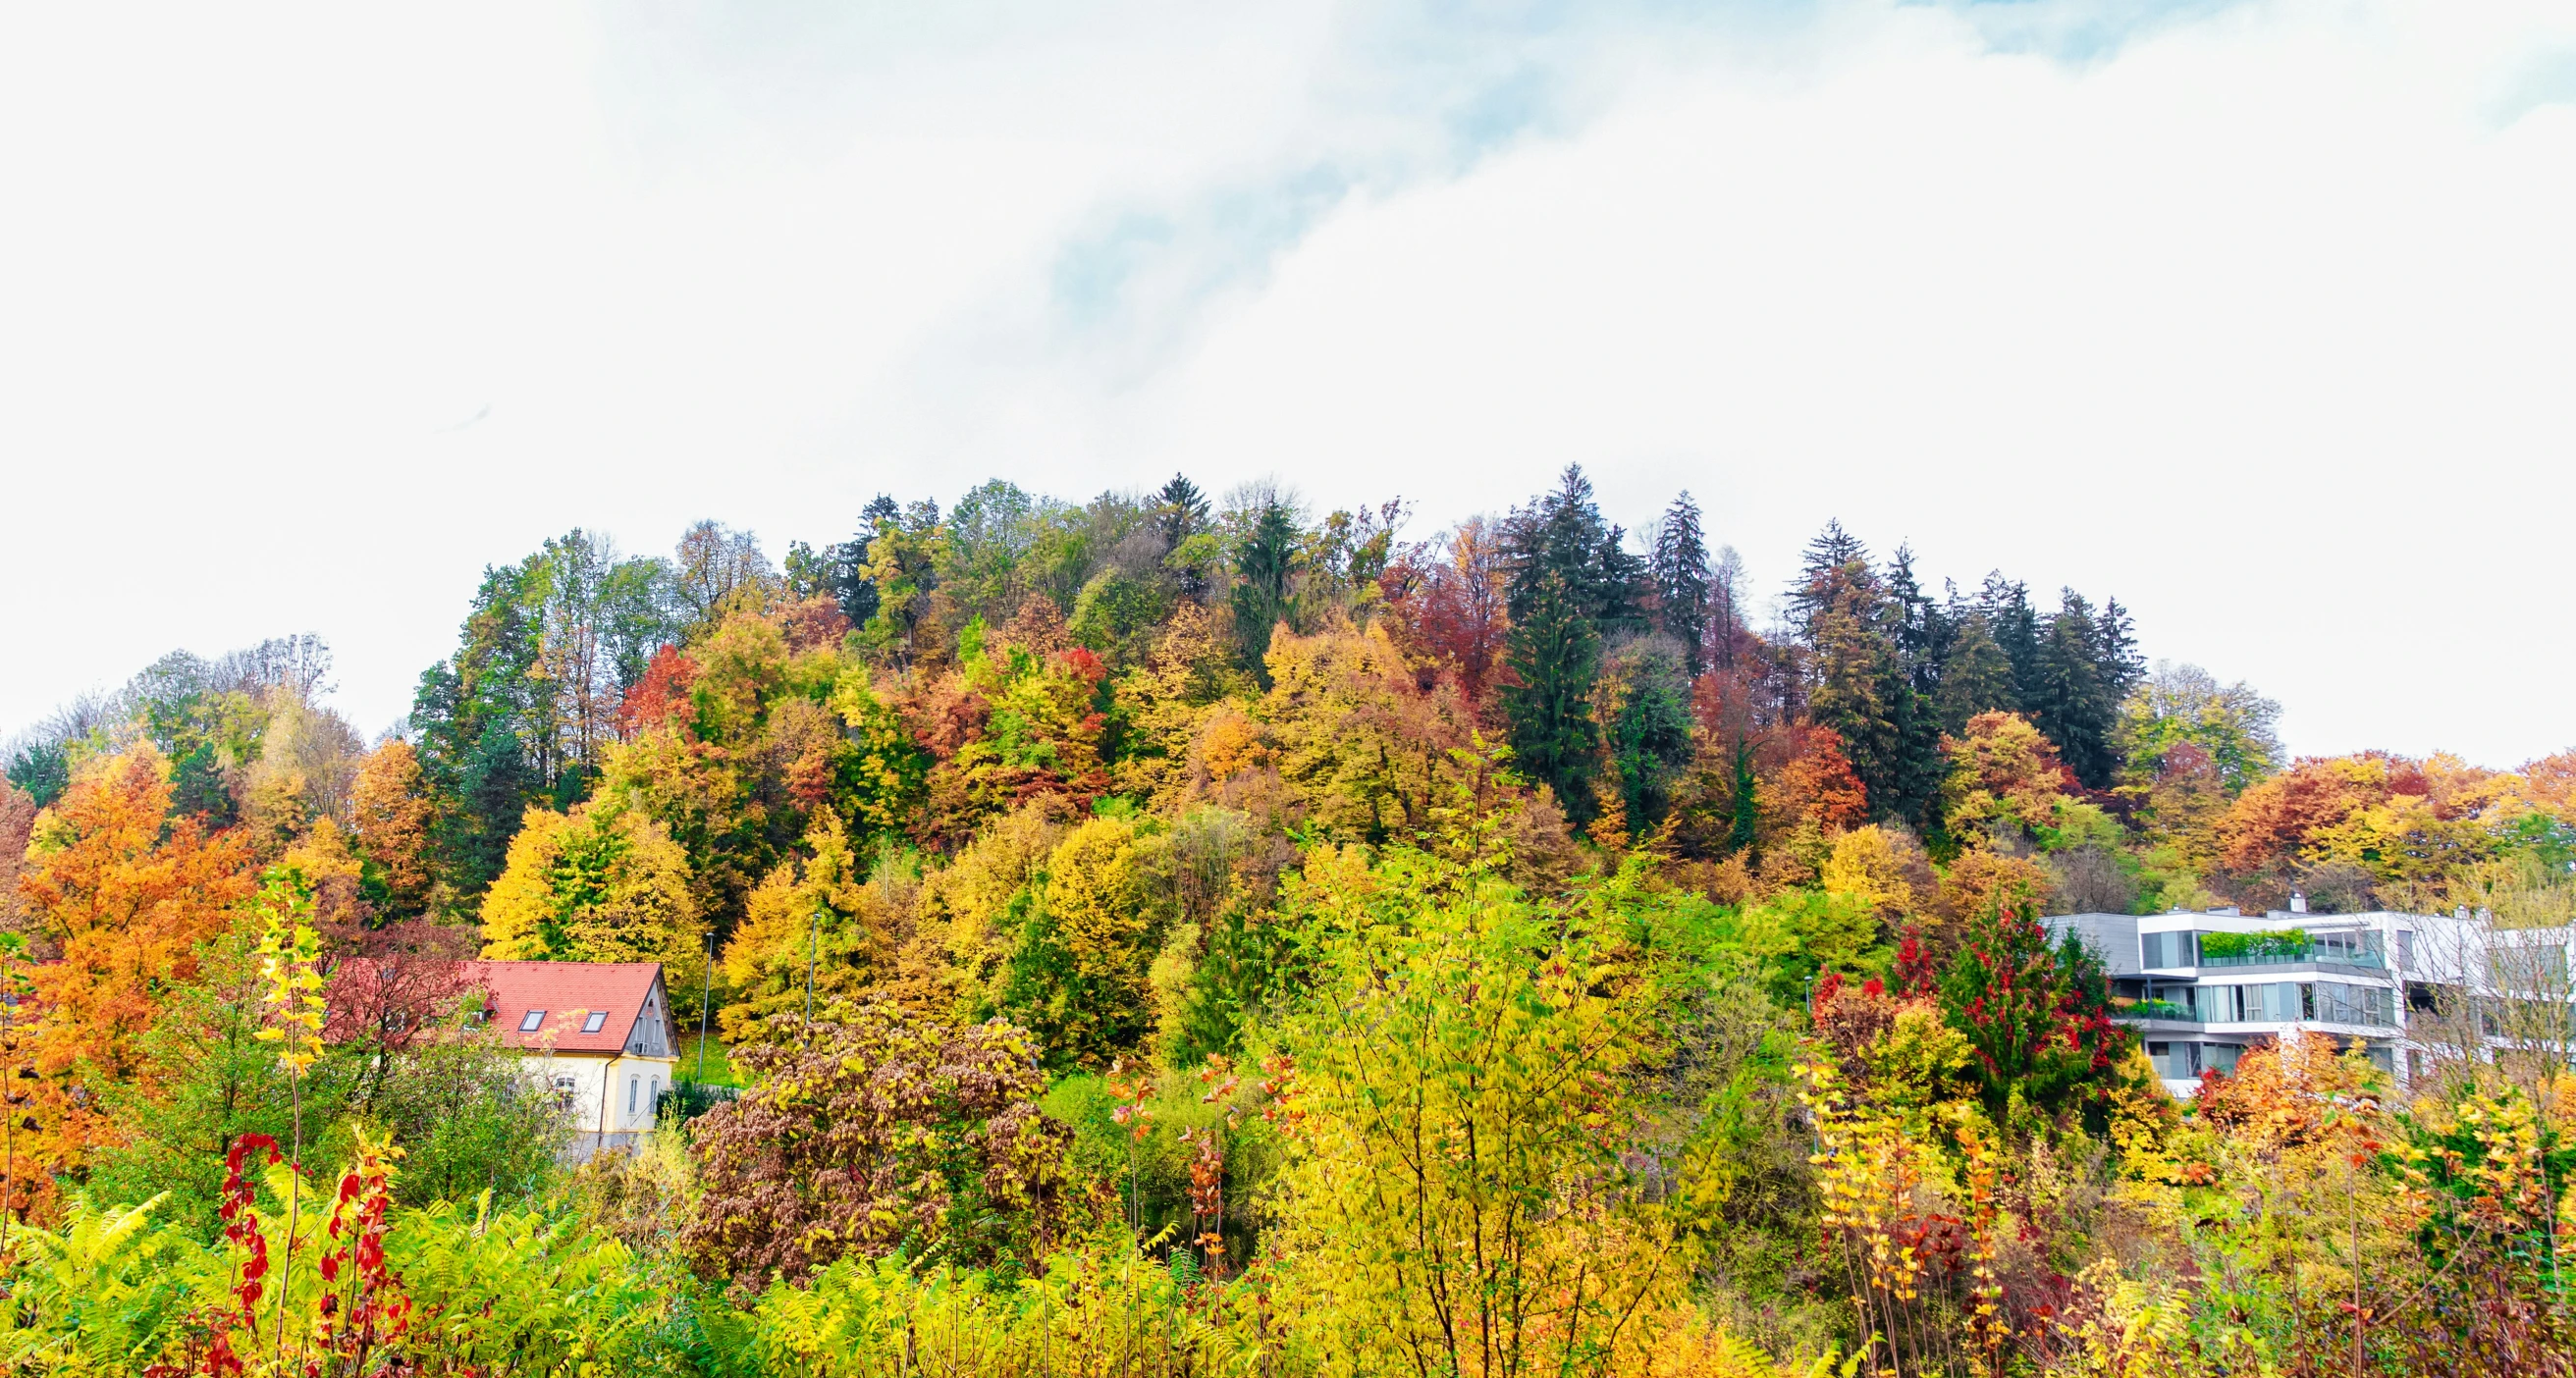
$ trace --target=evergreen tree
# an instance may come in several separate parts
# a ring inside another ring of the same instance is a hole
[[[1963,731],[1969,718],[1986,711],[2020,711],[2021,705],[2016,688],[2012,663],[1996,640],[1987,613],[1971,605],[1958,614],[1938,690],[1937,713],[1943,731],[1955,735]]]
[[[2122,653],[2104,645],[2104,624],[2085,599],[2070,588],[2062,591],[2060,611],[2048,621],[2038,652],[2039,691],[2031,701],[2033,723],[2058,747],[2061,758],[2083,783],[2094,789],[2108,788],[2118,763],[2113,737],[2124,692]]]
[[[1611,765],[1632,831],[1642,834],[1664,818],[1670,805],[1672,784],[1691,757],[1690,687],[1679,655],[1660,639],[1633,642],[1614,655],[1610,669],[1603,676],[1611,698],[1603,717]]]
[[[1942,728],[1938,704],[1941,677],[1956,628],[1945,609],[1926,594],[1916,576],[1910,548],[1900,545],[1887,573],[1892,630],[1904,686],[1892,694],[1896,752],[1883,792],[1873,794],[1885,815],[1904,819],[1920,827],[1928,823],[1947,766],[1941,750]]]
[[[1237,580],[1230,596],[1238,662],[1265,690],[1271,682],[1265,659],[1276,623],[1291,613],[1293,579],[1299,532],[1289,508],[1276,498],[1265,498],[1239,541],[1233,558]]]
[[[1551,574],[1562,580],[1575,605],[1599,635],[1646,629],[1636,596],[1645,576],[1644,563],[1624,549],[1624,531],[1602,519],[1589,480],[1575,464],[1566,467],[1557,489],[1512,515],[1506,526],[1506,543],[1511,569],[1509,611],[1516,622],[1535,604],[1542,581]]]
[[[866,573],[878,523],[896,520],[902,509],[891,496],[881,493],[862,509],[856,535],[838,548],[830,591],[853,626],[863,627],[877,615],[881,597],[875,583]]]
[[[1760,817],[1757,774],[1752,743],[1739,734],[1732,750],[1732,786],[1730,794],[1730,815],[1729,846],[1732,851],[1749,853],[1757,842]]]
[[[1206,528],[1211,509],[1209,501],[1197,487],[1183,475],[1176,474],[1156,495],[1159,506],[1155,519],[1167,550],[1178,546],[1182,541]]]
[[[1866,548],[1835,522],[1809,544],[1804,561],[1802,585],[1792,591],[1789,603],[1801,619],[1803,638],[1811,653],[1810,717],[1841,735],[1848,760],[1866,790],[1874,817],[1920,823],[1937,790],[1941,772],[1937,715],[1918,687],[1906,645],[1920,633],[1908,629],[1909,617],[1923,601],[1911,575],[1910,558],[1900,559],[1901,585],[1882,579],[1871,565]]]
[[[1711,573],[1702,528],[1700,509],[1686,490],[1670,505],[1658,530],[1648,572],[1654,591],[1654,611],[1659,630],[1683,646],[1685,674],[1694,681],[1706,666],[1706,642],[1711,612]]]
[[[1596,809],[1589,785],[1599,742],[1590,699],[1598,669],[1600,638],[1577,590],[1557,571],[1548,570],[1530,592],[1525,613],[1515,618],[1509,641],[1509,663],[1516,681],[1503,691],[1518,768],[1524,776],[1553,788],[1569,818],[1579,823],[1591,819]]]
[[[2026,707],[2036,699],[2040,680],[2039,655],[2040,637],[2038,616],[2029,601],[2025,584],[2005,580],[1999,572],[1990,572],[1982,585],[1976,605],[1987,619],[1988,629],[2012,669],[2015,701]]]

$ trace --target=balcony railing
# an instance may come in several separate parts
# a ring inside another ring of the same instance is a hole
[[[2374,970],[2386,970],[2386,960],[2382,953],[2369,950],[2352,950],[2319,947],[2295,952],[2254,952],[2220,955],[2202,953],[2198,964],[2202,968],[2236,968],[2260,966],[2285,966],[2318,963]]]

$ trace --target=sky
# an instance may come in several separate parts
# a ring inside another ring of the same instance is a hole
[[[1989,570],[2131,606],[2148,656],[2197,663],[2279,699],[2294,752],[2451,750],[2496,767],[2575,745],[2563,530],[2576,483],[2576,3],[2262,0],[2247,3],[1225,4],[1189,3],[868,5],[15,6],[0,21],[0,737],[180,646],[204,653],[311,630],[337,652],[337,706],[371,735],[401,718],[420,670],[449,651],[479,573],[577,525],[650,553],[701,517],[756,531],[768,549],[845,538],[874,493],[948,501],[990,476],[1073,499],[1187,473],[1208,490],[1274,476],[1322,507],[1407,499],[1413,537],[1522,501],[1580,462],[1613,520],[1637,527],[1687,487],[1767,597],[1826,520],[1966,585]]]

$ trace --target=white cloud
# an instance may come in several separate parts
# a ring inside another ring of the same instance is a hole
[[[569,19],[523,6],[390,24],[327,9],[250,27],[234,16],[25,11],[0,26],[0,173],[19,212],[0,220],[0,462],[8,468],[0,725],[183,644],[206,650],[311,627],[341,650],[344,704],[370,726],[401,712],[416,670],[444,651],[477,571],[577,522],[655,547],[697,515],[828,540],[877,489],[948,498],[992,471],[1066,494],[1191,472],[1210,488],[1273,470],[1328,501],[1407,493],[1433,521],[1508,503],[1578,459],[1632,523],[1687,483],[1769,582],[1827,516],[1964,581],[1990,567],[2131,602],[2153,654],[2200,661],[2285,699],[2296,748],[2453,747],[2500,764],[2575,741],[2549,688],[2568,676],[2551,519],[2567,500],[2576,27],[2561,6],[2281,2],[2144,14],[2108,35],[2075,7],[1940,8],[1857,3],[1701,25],[1600,10],[1571,30],[1495,24],[1464,32],[1385,10],[1110,6],[1073,19],[958,10],[934,20]]]

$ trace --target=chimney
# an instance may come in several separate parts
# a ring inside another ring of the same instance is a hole
[[[2307,900],[2302,892],[2294,890],[2290,900],[2290,912],[2294,914],[2303,914],[2307,912]]]

